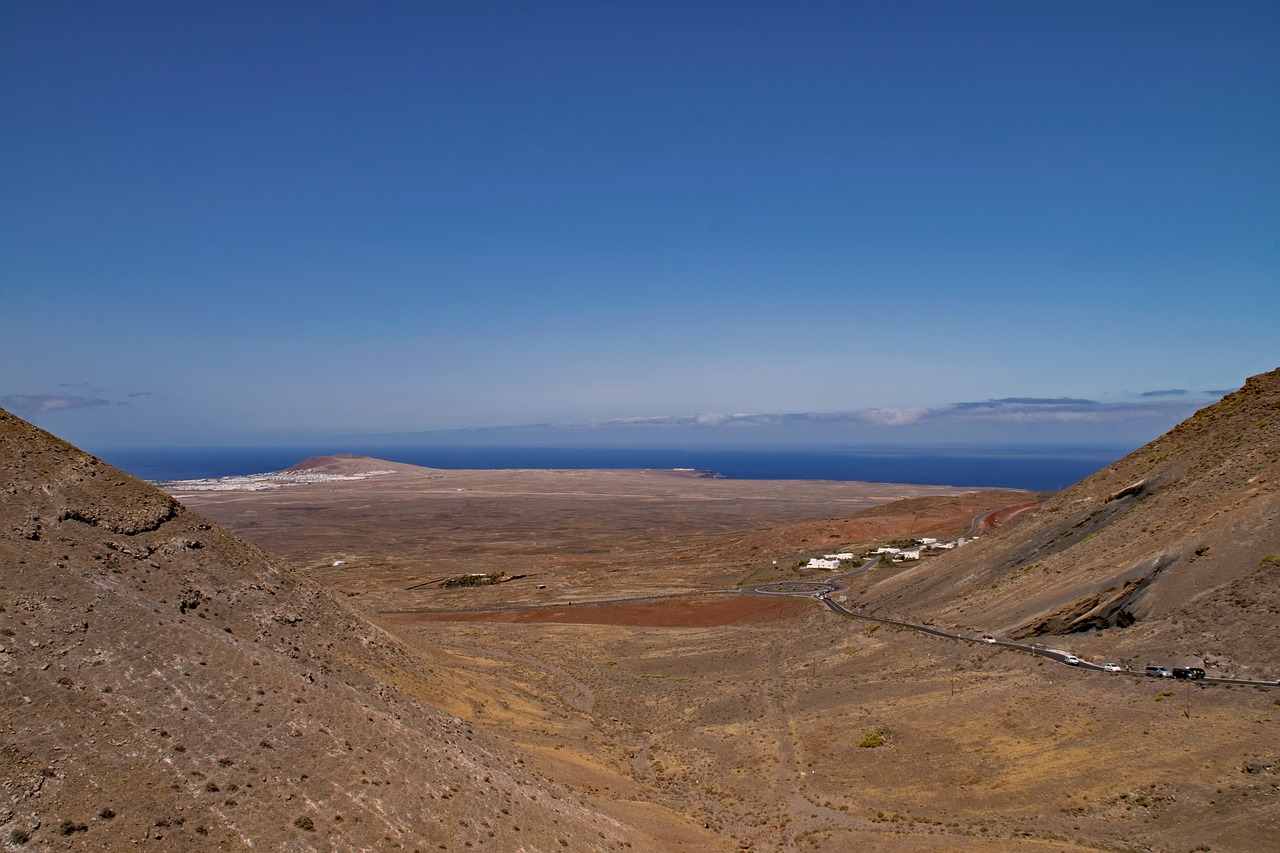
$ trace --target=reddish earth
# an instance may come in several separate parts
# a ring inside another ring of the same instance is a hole
[[[738,596],[706,596],[693,598],[610,605],[583,605],[571,607],[469,612],[397,614],[384,616],[389,621],[401,623],[436,622],[555,623],[649,627],[714,627],[768,622],[792,618],[811,606],[812,602],[804,600]]]
[[[1019,516],[1037,510],[1041,505],[1041,501],[1035,501],[1002,508],[983,519],[980,529],[983,533],[989,532]]]

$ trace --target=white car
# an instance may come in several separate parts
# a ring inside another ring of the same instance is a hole
[[[988,634],[984,634],[980,639],[984,642],[993,644],[997,642],[993,635]]]
[[[1102,669],[1107,672],[1121,672],[1122,668],[1118,664],[1114,663],[1106,663],[1102,665]]]
[[[1067,654],[1064,659],[1064,662],[1069,665],[1077,666],[1081,663],[1081,659],[1076,656],[1072,654]]]

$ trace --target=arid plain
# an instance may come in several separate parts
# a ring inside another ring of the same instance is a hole
[[[1277,837],[1280,692],[1264,688],[1202,686],[1088,672],[984,644],[949,641],[836,615],[811,599],[770,599],[738,593],[744,585],[823,574],[798,569],[804,559],[837,549],[858,551],[899,538],[960,535],[980,512],[1003,508],[1012,517],[1038,500],[1028,493],[872,484],[721,480],[690,472],[440,471],[359,458],[324,458],[306,462],[304,470],[345,476],[384,471],[364,479],[293,485],[266,491],[171,491],[184,503],[294,565],[403,637],[433,663],[436,678],[417,695],[516,745],[531,769],[642,823],[672,813],[689,816],[689,826],[670,825],[669,849],[986,850],[1260,850]],[[495,585],[445,588],[443,581],[475,573],[515,577]],[[862,585],[889,580],[903,568],[882,565]]]

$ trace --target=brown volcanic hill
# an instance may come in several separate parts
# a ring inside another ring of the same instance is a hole
[[[331,455],[309,457],[285,469],[283,473],[310,473],[343,475],[348,476],[381,472],[417,472],[437,470],[392,461],[377,459],[363,455],[340,453]]]
[[[1243,388],[1199,412],[1163,436],[1045,502],[1037,512],[1026,514],[955,553],[860,588],[858,600],[863,607],[995,632],[1013,638],[1072,635],[1072,648],[1171,664],[1204,662],[1216,673],[1269,678],[1280,675],[1280,369],[1249,379]]]
[[[44,849],[66,846],[118,850],[149,842],[162,849],[382,850],[397,849],[597,850],[658,847],[673,840],[688,849],[710,848],[705,834],[663,809],[650,806],[650,823],[664,842],[605,813],[622,813],[623,804],[593,802],[528,770],[518,749],[418,700],[436,687],[437,670],[425,650],[408,651],[399,638],[374,625],[281,562],[183,507],[172,498],[0,410],[0,786],[0,843]]]

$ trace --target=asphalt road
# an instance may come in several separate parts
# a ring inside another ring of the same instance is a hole
[[[833,612],[846,617],[910,629],[924,634],[949,640],[991,645],[1023,652],[1050,659],[1074,669],[1105,673],[1103,666],[1082,660],[1074,664],[1067,661],[1074,656],[1069,652],[1050,648],[1037,644],[1028,644],[996,639],[991,641],[965,634],[951,633],[924,625],[873,616],[851,610],[831,598],[833,594],[846,591],[847,587],[841,580],[866,573],[878,562],[878,557],[872,557],[855,569],[825,578],[767,583],[742,588],[740,592],[747,594],[816,598]],[[1280,682],[1206,677],[1193,683],[1272,687],[1280,687]],[[1134,677],[1146,677],[1145,672],[1123,671],[1113,674]],[[986,513],[975,518],[971,531],[980,525]]]

